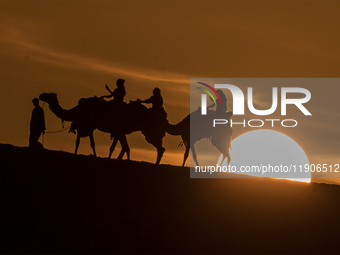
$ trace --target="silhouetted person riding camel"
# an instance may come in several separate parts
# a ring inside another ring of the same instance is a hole
[[[227,99],[225,95],[222,90],[218,89],[220,90],[216,90],[216,91],[220,98],[222,103],[222,105],[219,103],[216,104],[216,112],[219,113],[225,113],[227,110]],[[212,104],[206,108],[210,109],[213,108],[215,105],[214,103]]]
[[[165,135],[165,132],[167,124],[167,114],[163,106],[163,99],[161,95],[161,90],[156,87],[153,91],[153,95],[149,98],[145,100],[136,99],[138,103],[151,103],[152,107],[147,110],[147,115],[143,118],[146,120],[146,124],[147,128],[143,133],[145,136],[147,141],[152,144],[157,144],[156,148],[159,148],[159,154],[162,156],[165,150],[162,144],[162,139]]]
[[[116,81],[116,84],[117,88],[112,91],[110,89],[106,83],[105,89],[106,88],[110,93],[110,95],[104,96],[101,97],[103,98],[109,98],[113,97],[113,100],[115,104],[118,104],[123,103],[124,98],[126,94],[126,91],[124,86],[125,80],[120,78]]]
[[[140,99],[141,103],[151,103],[153,109],[158,109],[163,108],[163,98],[162,98],[160,89],[156,87],[153,91],[153,95],[148,99],[142,101]]]
[[[230,152],[232,136],[233,131],[229,124],[227,125],[219,125],[216,127],[212,126],[213,119],[218,118],[229,120],[232,116],[232,111],[226,112],[227,108],[227,99],[222,90],[216,90],[221,100],[222,104],[218,101],[216,105],[216,110],[209,110],[207,115],[201,115],[201,110],[199,109],[191,113],[180,122],[175,125],[168,123],[166,130],[170,135],[181,135],[184,144],[186,149],[184,154],[184,158],[182,166],[184,166],[189,154],[190,148],[197,167],[199,165],[194,145],[198,141],[207,137],[214,147],[216,147],[223,155],[222,163],[226,157],[229,166],[231,159]],[[212,104],[207,108],[213,108],[216,104]]]
[[[163,99],[161,95],[161,91],[160,89],[156,87],[153,91],[153,95],[149,98],[145,100],[142,100],[138,99],[136,100],[142,103],[150,103],[152,104],[152,108],[150,108],[151,115],[153,115],[158,118],[165,119],[167,118],[167,115],[163,106]]]
[[[167,122],[167,114],[163,106],[163,99],[161,95],[161,91],[160,89],[156,87],[153,91],[153,95],[149,98],[145,100],[143,100],[137,99],[138,102],[145,103],[151,103],[152,107],[148,110],[149,113],[147,117],[152,120],[156,120],[159,126],[160,127],[164,128],[164,132],[163,136],[165,136],[165,129]]]
[[[109,98],[113,97],[113,100],[109,101],[109,103],[114,110],[118,112],[118,117],[124,115],[124,111],[126,110],[126,103],[124,102],[124,98],[126,94],[125,85],[124,87],[125,80],[120,78],[116,80],[116,84],[117,88],[112,91],[110,89],[108,85],[106,83],[105,87],[110,93],[110,95],[104,96],[101,97],[104,98]],[[120,141],[122,147],[124,147],[124,148],[121,152],[118,157],[118,159],[122,159],[124,155],[125,151],[126,152],[128,160],[130,159],[130,149],[127,145],[127,143],[126,136],[124,135],[115,136],[115,138],[111,133],[111,140],[113,137],[113,142],[110,148],[109,159],[111,156],[113,151],[114,151],[116,144]]]
[[[32,112],[32,115],[30,125],[29,147],[35,149],[43,148],[43,147],[39,141],[40,135],[45,133],[46,126],[45,128],[44,112],[43,110],[39,105],[39,99],[35,97],[32,101],[35,107]]]

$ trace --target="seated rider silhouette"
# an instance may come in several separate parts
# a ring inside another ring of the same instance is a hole
[[[225,113],[227,110],[227,99],[225,95],[222,90],[220,90],[220,89],[216,91],[220,98],[222,103],[222,106],[218,99],[216,100],[217,102],[216,109],[216,113]],[[216,105],[214,103],[206,108],[210,109],[208,108],[212,108]]]
[[[123,101],[126,94],[126,91],[124,85],[125,80],[120,78],[119,78],[116,83],[117,88],[113,91],[112,92],[106,83],[105,89],[106,88],[110,93],[110,95],[104,96],[101,97],[103,98],[109,98],[113,97],[114,104],[117,105],[125,103]]]
[[[152,105],[152,107],[148,110],[149,112],[149,118],[152,119],[156,120],[156,123],[161,126],[165,128],[165,124],[167,123],[166,118],[167,118],[167,114],[163,106],[163,99],[161,95],[161,91],[160,89],[156,87],[153,91],[153,95],[149,98],[145,100],[143,100],[137,99],[138,102],[145,103],[151,103]]]
[[[110,89],[108,85],[106,83],[105,88],[109,91],[110,95],[100,97],[103,98],[109,98],[113,97],[113,100],[110,100],[109,103],[110,106],[112,111],[111,113],[117,117],[115,118],[120,118],[120,119],[124,118],[126,107],[124,110],[124,108],[127,104],[124,102],[124,98],[126,94],[125,85],[124,87],[125,80],[120,78],[116,80],[116,84],[117,88],[112,91]],[[112,134],[109,136],[114,139],[113,143],[110,149],[111,150],[113,151],[118,141],[119,140],[123,139],[126,141],[125,135],[117,137],[116,135],[114,138]],[[122,151],[119,156],[118,159],[122,159],[124,154],[124,151]],[[129,158],[129,152],[127,152],[128,160]],[[122,142],[120,141],[120,142],[122,146]],[[130,150],[129,147],[128,150]]]
[[[163,108],[163,98],[162,98],[160,89],[156,87],[153,91],[153,95],[149,98],[145,100],[143,100],[137,99],[142,103],[150,103],[152,104],[152,108],[150,109],[159,109]]]

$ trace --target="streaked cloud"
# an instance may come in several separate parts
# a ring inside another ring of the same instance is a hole
[[[26,37],[23,32],[15,28],[6,28],[2,27],[2,35],[0,38],[1,41],[8,43],[22,50],[28,51],[36,61],[40,62],[64,67],[74,69],[81,69],[87,71],[95,71],[110,74],[118,74],[122,76],[147,81],[173,83],[179,85],[188,85],[190,76],[167,72],[162,72],[155,70],[141,68],[137,69],[129,67],[116,63],[94,58],[61,52],[57,50],[46,47],[33,42]],[[168,89],[172,89],[179,92],[190,93],[186,86],[182,86],[170,87],[169,85]],[[10,54],[18,54],[18,51],[12,52]]]

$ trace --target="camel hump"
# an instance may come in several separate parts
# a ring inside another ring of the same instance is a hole
[[[93,109],[97,109],[97,110],[105,108],[107,106],[107,102],[102,98],[99,98],[95,96],[96,97],[85,98],[81,98],[78,102],[79,109],[88,110]]]
[[[95,96],[96,97],[82,98],[78,101],[78,105],[92,105],[105,102],[105,100],[101,98],[99,98]]]

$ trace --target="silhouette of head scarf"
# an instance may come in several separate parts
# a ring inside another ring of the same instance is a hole
[[[39,99],[38,98],[34,98],[32,101],[34,106],[40,105],[39,104]]]
[[[125,80],[120,78],[119,78],[116,83],[116,86],[119,88],[124,87]]]
[[[220,97],[223,103],[223,99],[226,103],[227,99],[225,95],[222,90],[219,89],[215,91],[217,92],[217,93]]]
[[[156,95],[160,95],[161,91],[157,86],[155,89],[154,87],[153,94]]]

